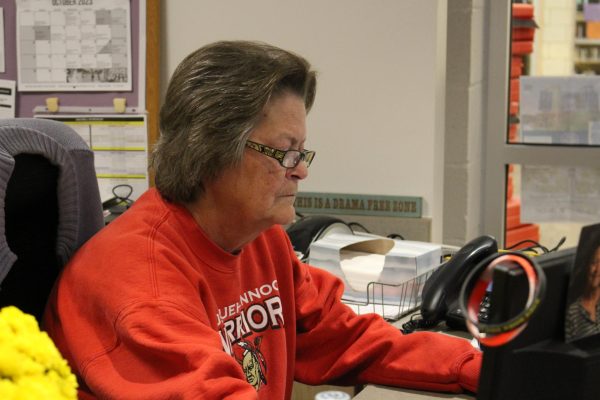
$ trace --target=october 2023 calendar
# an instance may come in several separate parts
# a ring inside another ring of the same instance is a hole
[[[129,91],[132,87],[130,4],[129,0],[17,0],[17,42],[18,86],[20,91]]]

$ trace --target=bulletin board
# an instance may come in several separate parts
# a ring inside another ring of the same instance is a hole
[[[131,52],[132,89],[128,91],[50,92],[37,92],[33,91],[21,92],[17,87],[16,112],[16,117],[33,117],[34,108],[45,104],[46,98],[51,97],[58,97],[60,106],[67,106],[112,107],[114,98],[125,98],[128,112],[144,112],[146,108],[146,97],[145,76],[147,72],[156,73],[156,71],[146,71],[145,61],[146,57],[146,21],[150,15],[148,11],[158,11],[152,1],[140,0],[130,0]],[[5,72],[0,74],[0,79],[18,80],[16,29],[16,0],[0,0],[0,5],[3,9],[4,23]],[[158,30],[158,25],[153,25],[153,32]],[[156,16],[152,15],[153,21]]]
[[[142,116],[146,125],[147,148],[151,147],[158,138],[159,78],[159,41],[160,31],[159,0],[129,0],[127,27],[130,61],[128,70],[130,86],[122,90],[105,90],[98,88],[87,90],[56,90],[28,88],[17,88],[15,102],[15,117],[35,117],[41,112],[59,118],[65,114],[88,115],[104,113],[123,118]],[[18,53],[17,14],[18,0],[0,0],[3,15],[4,53],[4,72],[0,72],[0,79],[18,81],[24,77],[19,77]],[[55,0],[41,3],[49,8],[60,5],[79,4],[93,5],[93,1],[78,2],[78,0]],[[54,99],[58,104],[58,111],[47,110],[48,99]],[[35,0],[31,0],[30,7],[35,15]],[[124,106],[117,110],[115,106],[115,99]],[[148,177],[151,185],[153,177]]]

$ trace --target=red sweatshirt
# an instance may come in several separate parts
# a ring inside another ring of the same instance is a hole
[[[66,267],[52,295],[45,317],[45,328],[80,379],[82,397],[109,399],[290,399],[293,379],[310,384],[343,384],[374,383],[442,391],[460,392],[464,388],[475,392],[482,355],[465,340],[428,332],[405,335],[376,315],[357,315],[339,300],[344,288],[339,280],[323,270],[301,263],[295,255],[284,230],[277,225],[269,229],[235,255],[223,251],[206,236],[185,208],[164,201],[152,188],[138,200],[132,208],[101,231],[81,248]]]

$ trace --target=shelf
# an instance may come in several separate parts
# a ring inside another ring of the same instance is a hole
[[[600,39],[577,38],[575,38],[574,42],[576,46],[600,46]]]
[[[577,58],[574,62],[575,64],[580,65],[600,65],[600,59],[596,60],[577,60]]]
[[[588,26],[587,22],[584,18],[584,14],[581,10],[576,10],[575,19],[575,31],[574,46],[575,58],[573,62],[574,72],[577,74],[600,74],[600,38],[588,38],[584,36],[588,33]],[[597,27],[595,27],[594,31],[590,31],[596,36]]]

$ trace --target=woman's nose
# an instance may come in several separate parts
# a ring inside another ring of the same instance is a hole
[[[293,168],[288,169],[288,173],[290,177],[300,180],[305,179],[308,175],[308,165],[305,161],[301,161]]]

